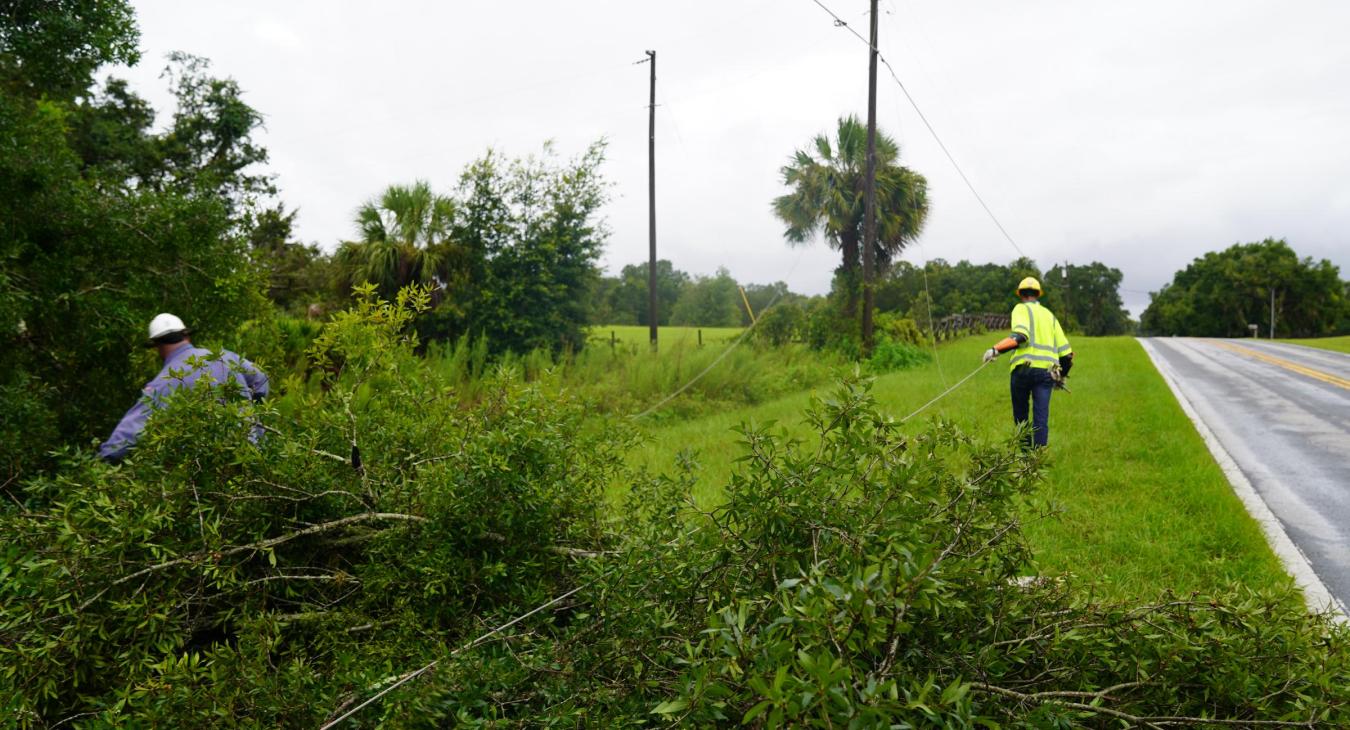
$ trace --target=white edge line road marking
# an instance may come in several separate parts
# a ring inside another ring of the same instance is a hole
[[[1350,622],[1345,606],[1333,596],[1313,569],[1308,559],[1288,535],[1277,518],[1212,431],[1201,419],[1189,400],[1181,391],[1175,374],[1165,360],[1147,339],[1136,337],[1175,397],[1183,411],[1189,418],[1250,515],[1260,526],[1271,548],[1303,593],[1309,609],[1315,613],[1328,612],[1337,623]]]

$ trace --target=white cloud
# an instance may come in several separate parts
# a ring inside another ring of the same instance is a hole
[[[305,50],[306,45],[300,36],[289,27],[271,18],[261,18],[253,25],[253,34],[255,38],[285,51],[292,52],[297,52]]]

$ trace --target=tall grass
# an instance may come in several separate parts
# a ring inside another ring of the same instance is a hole
[[[452,341],[426,343],[425,354],[428,368],[466,403],[479,399],[486,375],[501,368],[524,380],[543,382],[572,391],[592,403],[598,413],[628,415],[643,412],[702,374],[687,390],[651,414],[650,422],[676,421],[764,403],[794,393],[831,383],[856,363],[839,352],[815,350],[798,343],[774,346],[750,336],[736,346],[743,328],[662,327],[659,350],[652,352],[647,328],[632,326],[593,327],[588,345],[582,351],[556,354],[547,350],[492,355],[487,339],[464,336]],[[266,360],[267,364],[309,377],[303,354],[320,327],[318,323],[278,316],[275,329],[254,336],[279,352]],[[860,366],[874,375],[926,364],[932,356],[918,347],[882,340],[873,358]],[[252,353],[263,345],[245,349]]]
[[[476,399],[482,378],[489,368],[506,368],[527,381],[548,381],[579,394],[602,412],[625,415],[643,411],[703,373],[682,395],[652,415],[654,421],[678,419],[718,412],[731,407],[751,406],[832,381],[849,365],[843,357],[833,353],[814,351],[798,344],[774,347],[747,341],[729,351],[715,367],[709,368],[731,345],[725,341],[700,347],[694,339],[682,338],[666,344],[653,353],[647,344],[636,344],[631,337],[614,343],[595,342],[580,352],[557,355],[541,350],[523,354],[506,354],[489,362],[486,342],[465,337],[454,342],[429,344],[426,355],[430,368],[468,399]]]

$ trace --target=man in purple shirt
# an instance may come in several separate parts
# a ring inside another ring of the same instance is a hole
[[[221,351],[218,355],[206,349],[193,346],[189,338],[190,331],[177,316],[161,312],[149,324],[149,346],[156,347],[164,364],[161,370],[143,389],[143,396],[123,417],[107,441],[99,447],[99,456],[109,462],[120,462],[138,439],[152,410],[162,407],[168,395],[179,388],[192,386],[205,376],[211,383],[223,384],[232,381],[253,400],[260,400],[268,394],[268,378],[252,363],[229,351]]]

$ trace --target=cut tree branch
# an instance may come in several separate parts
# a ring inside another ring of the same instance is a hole
[[[1048,692],[1028,694],[988,684],[976,684],[971,686],[972,690],[1038,704],[1053,704],[1068,708],[1116,718],[1140,725],[1160,726],[1167,725],[1178,725],[1193,726],[1216,725],[1239,727],[1292,727],[1315,728],[1315,721],[1294,721],[1208,718],[1181,716],[1143,716],[1099,706],[1063,700],[1057,698],[1070,693]],[[1101,692],[1119,688],[1109,687]],[[1089,694],[1094,699],[1101,695]]]
[[[249,544],[229,547],[217,550],[202,550],[171,560],[155,564],[121,577],[82,604],[78,610],[82,612],[95,602],[111,588],[150,574],[209,557],[218,559],[242,553],[266,550],[302,537],[324,533],[351,525],[372,521],[385,521],[428,522],[426,518],[414,515],[399,513],[367,512],[311,526],[307,528]]]

